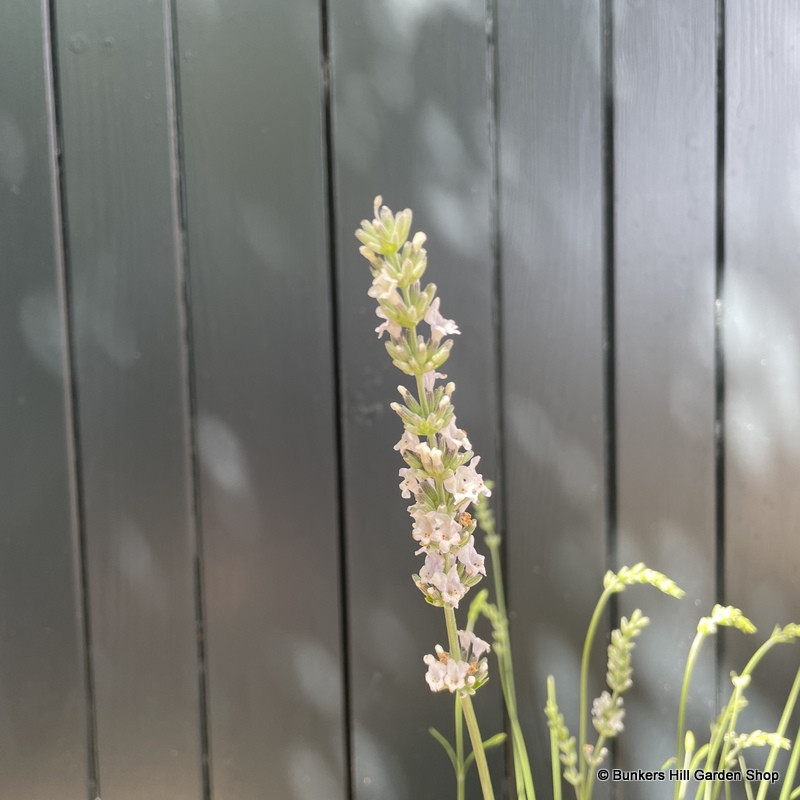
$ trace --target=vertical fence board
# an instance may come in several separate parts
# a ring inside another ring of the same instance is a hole
[[[520,687],[521,715],[539,779],[536,796],[549,797],[549,751],[544,714],[546,676],[557,674],[560,704],[571,730],[577,735],[578,677],[582,641],[594,603],[601,590],[605,564],[603,315],[601,69],[599,8],[597,2],[532,3],[499,3],[498,131],[499,149],[504,398],[507,493],[507,538],[512,626]]]
[[[5,4],[0,11],[0,239],[4,245],[0,273],[0,483],[3,493],[0,514],[0,794],[22,800],[59,796],[69,800],[83,800],[86,795],[86,729],[79,580],[69,462],[71,455],[65,385],[66,351],[63,298],[59,287],[60,251],[58,228],[49,44],[45,6],[40,3]]]
[[[182,334],[177,266],[175,188],[165,7],[161,5],[120,2],[56,3],[63,123],[67,232],[78,389],[79,438],[82,458],[100,780],[103,795],[125,800],[163,796],[196,800],[200,791],[199,738],[193,576],[193,541],[190,521],[181,346]]]
[[[420,657],[446,638],[440,613],[423,605],[409,578],[418,566],[397,478],[400,422],[387,407],[401,378],[376,340],[368,271],[351,233],[379,191],[396,210],[410,204],[429,239],[430,277],[440,288],[444,313],[462,327],[446,371],[459,387],[454,402],[489,478],[496,472],[497,430],[489,93],[484,0],[453,3],[177,0],[192,304],[188,321],[182,312],[170,4],[55,0],[63,128],[68,297],[75,336],[79,476],[83,486],[100,779],[104,798],[197,800],[202,794],[195,604],[190,424],[194,424],[201,481],[212,793],[220,800],[266,795],[300,799],[347,797],[344,736],[351,735],[355,798],[393,800],[449,793],[453,784],[446,758],[425,732],[431,723],[451,736],[452,699],[429,694]],[[575,734],[580,647],[605,566],[606,436],[616,447],[620,563],[645,560],[689,589],[683,604],[641,589],[622,596],[621,613],[640,605],[654,620],[634,654],[635,682],[619,756],[624,768],[658,769],[670,751],[682,664],[697,617],[708,612],[714,593],[714,414],[715,3],[614,1],[616,431],[604,409],[603,308],[603,58],[599,1],[511,2],[497,5],[501,329],[506,485],[501,488],[521,709],[543,800],[550,797],[544,690],[546,674],[557,673],[561,706]],[[46,4],[12,3],[0,11],[0,236],[4,244],[2,313],[0,577],[0,795],[85,797],[87,773],[85,686],[64,317]],[[791,0],[765,0],[757,4],[727,3],[725,157],[725,598],[758,622],[758,636],[727,635],[722,688],[772,626],[800,617],[796,478],[800,469],[800,339],[798,335],[800,199],[799,11]],[[798,657],[783,649],[756,676],[742,729],[773,729]],[[322,13],[330,24],[335,209],[326,207]],[[702,735],[715,689],[711,647],[695,678],[690,726]],[[500,730],[499,680],[478,694],[484,736]],[[338,500],[345,504],[348,620],[341,620]],[[335,420],[332,314],[338,314],[343,419]],[[344,433],[345,497],[337,498],[336,424]],[[188,420],[187,358],[194,359],[196,421]],[[605,654],[599,641],[590,694],[601,690]],[[648,784],[631,784],[619,796],[649,798]],[[346,656],[350,659],[351,708],[344,708]],[[329,260],[336,255],[338,291],[331,293]],[[335,254],[328,253],[326,218],[332,219]]]
[[[688,591],[680,603],[655,591],[631,588],[619,600],[620,613],[628,616],[638,606],[652,619],[633,655],[634,687],[627,697],[626,733],[621,739],[619,766],[629,769],[658,770],[675,748],[674,733],[684,665],[699,617],[710,612],[715,598],[714,457],[714,354],[716,103],[715,84],[715,11],[713,3],[640,4],[632,0],[621,0],[614,7],[616,301],[619,563],[632,564],[641,561],[669,575]],[[715,707],[715,668],[712,647],[708,647],[691,683],[694,713],[687,718],[687,727],[704,736]],[[653,785],[638,782],[625,787],[625,797],[652,797]]]
[[[790,0],[772,0],[756,4],[727,3],[726,29],[727,86],[726,107],[726,267],[724,296],[726,387],[726,531],[725,576],[726,601],[741,608],[760,628],[756,636],[746,637],[733,630],[726,637],[725,679],[730,669],[740,671],[748,656],[775,625],[800,620],[800,548],[798,541],[800,451],[800,341],[797,311],[800,301],[800,269],[798,262],[800,227],[800,105],[797,100],[800,71],[797,42],[800,35],[800,6]],[[798,662],[796,645],[790,650],[773,653],[749,689],[748,730],[757,726],[773,731]]]
[[[428,233],[429,268],[425,278],[439,286],[443,315],[457,320],[462,332],[443,371],[458,385],[454,401],[459,424],[467,428],[485,477],[494,477],[496,444],[492,320],[492,273],[490,207],[490,162],[484,1],[411,7],[400,0],[382,3],[347,0],[330,4],[333,55],[333,117],[342,366],[346,444],[346,502],[355,797],[392,800],[452,793],[454,780],[446,756],[425,730],[431,724],[452,740],[452,696],[432,695],[424,680],[422,656],[447,641],[442,612],[426,605],[409,577],[422,566],[410,534],[411,522],[399,493],[398,469],[405,464],[392,448],[403,432],[400,421],[387,405],[398,398],[394,387],[411,382],[393,367],[376,334],[375,302],[366,295],[371,278],[352,234],[361,219],[371,216],[373,196],[379,192],[395,211],[411,205],[416,215],[412,229]],[[493,681],[475,697],[483,733],[488,736],[502,729],[497,679]],[[492,753],[494,775],[502,773],[501,752]],[[473,592],[457,612],[463,626],[465,608]],[[477,775],[471,774],[470,792],[477,791]]]
[[[190,268],[197,393],[197,436],[201,475],[209,672],[209,703],[213,790],[216,798],[338,798],[346,795],[343,755],[343,667],[340,639],[337,491],[329,271],[327,251],[319,13],[316,2],[241,0],[218,5],[178,1]]]

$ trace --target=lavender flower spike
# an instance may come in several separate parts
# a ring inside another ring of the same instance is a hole
[[[376,197],[372,222],[364,220],[355,235],[362,244],[360,252],[369,263],[373,280],[368,295],[377,301],[378,335],[390,334],[385,346],[394,363],[402,372],[416,378],[417,397],[405,387],[398,387],[402,401],[391,405],[403,422],[404,432],[396,447],[407,466],[400,469],[402,496],[414,501],[408,509],[413,520],[412,537],[418,546],[417,554],[425,556],[425,565],[412,577],[429,604],[455,610],[469,589],[485,576],[484,557],[476,552],[473,534],[477,525],[468,510],[482,495],[491,495],[477,469],[480,459],[472,451],[466,432],[457,427],[451,400],[455,385],[438,383],[447,377],[438,371],[448,358],[453,342],[449,337],[460,332],[455,322],[442,315],[435,285],[421,283],[427,264],[424,233],[417,232],[409,242],[412,215],[409,209],[394,214]],[[432,689],[471,692],[485,681],[485,660],[479,657],[482,645],[472,645],[472,654],[438,652],[425,658],[429,668],[427,679]],[[417,330],[424,325],[427,329],[427,337]],[[462,644],[467,633],[461,631]]]

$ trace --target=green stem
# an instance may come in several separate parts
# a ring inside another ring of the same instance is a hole
[[[527,800],[535,800],[535,793],[530,763],[518,715],[508,619],[505,601],[501,561],[499,551],[500,536],[493,535],[486,538],[489,551],[495,585],[496,604],[503,631],[503,645],[498,655],[498,665],[500,669],[501,686],[511,727],[513,764],[518,797],[523,797]]]
[[[471,698],[467,693],[461,696],[464,715],[471,740],[484,800],[494,800],[493,788],[476,715],[472,703]]]
[[[697,753],[685,752],[683,765],[679,765],[676,761],[676,768],[681,768],[689,770],[689,775],[691,775],[694,769],[699,764],[709,745],[703,745],[698,749]],[[679,792],[678,793],[678,800],[684,800],[688,789],[689,780],[680,780],[678,783]]]
[[[705,768],[709,770],[717,758],[717,750],[721,748],[719,763],[721,768],[729,746],[725,739],[725,733],[733,730],[738,716],[737,700],[742,690],[737,687],[728,703],[719,723],[719,728],[709,745]],[[699,630],[692,644],[685,669],[679,709],[676,750],[676,764],[681,764],[686,708],[690,678],[701,646],[706,634]],[[772,636],[759,647],[748,662],[741,674],[742,676],[750,675],[765,654],[776,644],[786,640]],[[702,792],[706,799],[712,795],[712,787],[701,783],[697,794],[698,798]],[[679,797],[679,785],[675,786],[675,799]],[[715,798],[719,790],[717,786],[713,792]]]
[[[800,691],[800,669],[798,669],[780,719],[777,731],[778,736],[783,736],[787,728]],[[771,772],[777,759],[779,747],[776,744],[771,747],[769,755],[765,764],[764,771]],[[765,800],[768,786],[766,779],[761,781],[757,795],[756,800]]]
[[[484,800],[494,800],[494,794],[485,753],[476,715],[469,694],[460,694],[462,710],[469,734],[482,789]],[[449,645],[450,657],[456,660],[461,660],[461,650],[455,618],[455,613],[452,606],[444,605],[444,611]]]
[[[518,800],[535,800],[535,796],[530,765],[516,709],[511,706],[510,693],[514,688],[508,686],[505,678],[503,666],[498,657],[498,662],[501,667],[501,685],[509,717],[512,737],[512,752]]]
[[[590,800],[592,793],[592,787],[594,784],[594,780],[595,770],[590,769],[586,776],[583,786],[583,790],[586,800]],[[606,742],[606,736],[598,736],[597,742],[592,750],[592,754],[596,756],[603,748],[603,746]]]
[[[717,770],[724,770],[731,744],[730,734],[734,732],[740,704],[740,699],[744,690],[740,686],[736,686],[730,701],[726,715],[727,723],[721,726],[714,741],[714,746],[709,750],[710,758],[718,745],[720,749],[720,754],[718,759],[714,756],[717,762]],[[716,780],[710,793],[712,800],[716,800],[719,794],[721,783]],[[709,795],[708,788],[705,796]],[[709,767],[714,766],[709,763]]]
[[[586,722],[588,711],[587,703],[589,662],[593,640],[600,620],[610,596],[614,593],[611,587],[605,589],[597,603],[588,628],[584,644],[581,665],[580,688],[579,723],[579,745],[580,773],[584,779],[583,784],[586,785],[588,777],[589,766],[586,754]],[[587,794],[582,795],[588,799]]]
[[[728,729],[733,707],[733,696],[720,716],[718,728],[712,740],[710,740],[706,750],[706,761],[702,771],[706,772],[711,771],[714,764],[717,763],[717,752],[721,746],[725,733]],[[694,799],[697,800],[702,796],[708,798],[713,787],[712,783],[707,781],[699,781],[698,788]]]
[[[457,800],[464,800],[465,796],[465,780],[464,757],[463,728],[463,722],[461,701],[459,695],[455,696],[455,734],[456,750],[457,772]]]
[[[676,766],[680,767],[683,759],[683,752],[685,732],[685,718],[689,687],[692,673],[702,644],[706,635],[698,630],[691,646],[685,668],[679,704],[676,749]],[[679,798],[680,785],[676,782],[674,793],[675,800]]]
[[[783,777],[783,782],[779,800],[788,800],[796,795],[792,789],[795,777],[800,761],[800,728],[798,728],[790,758],[786,772]]]
[[[704,744],[698,749],[696,754],[692,757],[688,766],[691,775],[694,771],[699,766],[701,762],[706,756],[709,749],[709,744]],[[686,763],[686,756],[683,763]]]
[[[728,739],[724,738],[726,733],[732,732],[735,728],[740,708],[738,699],[745,689],[736,687],[726,710],[728,722],[726,726],[721,726],[715,738],[715,746],[721,745],[721,751],[718,762],[718,769],[724,769],[724,764],[730,745]],[[740,677],[750,676],[763,658],[774,645],[787,641],[773,634],[756,650],[747,663]],[[711,796],[712,800],[718,796],[719,788],[715,786],[713,792],[706,791],[706,797]],[[709,758],[715,753],[713,746],[709,752]]]
[[[754,800],[751,783],[745,777],[744,784],[746,793],[748,800]],[[742,754],[740,753],[738,757],[738,761],[741,774],[745,776],[747,770],[746,763]],[[730,796],[729,787],[730,785],[728,781],[725,781],[726,793],[727,799],[729,800]]]
[[[522,760],[520,756],[520,739],[517,735],[519,724],[516,716],[512,694],[513,688],[508,686],[506,662],[506,654],[498,652],[497,657],[502,692],[511,727],[512,739],[512,755],[516,792],[518,800],[524,800],[528,797],[525,776],[523,775]],[[522,742],[522,749],[523,757],[526,757],[524,742]]]
[[[423,411],[423,415],[427,415],[429,411],[427,400],[427,395],[425,391],[421,374],[415,374],[418,399]],[[416,342],[416,326],[410,329],[410,336],[412,341]]]
[[[451,658],[457,661],[461,661],[461,649],[455,617],[455,612],[452,606],[445,605],[443,608],[445,617],[446,628],[448,637],[448,644]]]

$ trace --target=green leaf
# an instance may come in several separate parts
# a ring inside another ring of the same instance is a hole
[[[502,732],[497,734],[482,742],[482,744],[485,751],[498,746],[506,740],[507,736],[506,732]],[[469,768],[475,759],[475,754],[473,750],[466,758],[464,764],[464,773],[466,774]]]
[[[468,612],[468,623],[474,624],[483,611],[487,601],[488,595],[488,589],[483,589],[474,597],[470,604]]]
[[[437,729],[431,727],[427,730],[433,738],[441,744],[450,759],[457,776],[458,774],[457,758],[454,749],[449,742]]]
[[[506,740],[507,735],[504,731],[500,733],[496,734],[483,742],[484,750],[488,750],[498,746]]]

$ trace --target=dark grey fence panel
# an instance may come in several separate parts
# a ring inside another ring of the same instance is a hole
[[[173,110],[168,63],[170,44],[163,5],[97,2],[56,2],[63,121],[64,173],[80,441],[91,611],[91,656],[95,679],[100,789],[103,795],[124,800],[165,797],[196,800],[200,791],[200,753],[193,573],[194,540],[190,516],[190,489],[179,281]]]
[[[339,273],[341,349],[344,405],[345,474],[355,797],[388,800],[445,795],[453,791],[453,778],[445,753],[425,732],[432,724],[452,740],[453,699],[449,696],[432,696],[424,680],[423,655],[446,641],[442,612],[426,605],[410,577],[422,564],[410,535],[410,522],[398,489],[401,458],[391,449],[403,432],[400,421],[387,405],[397,397],[395,386],[410,382],[394,368],[376,334],[375,302],[365,294],[372,280],[352,233],[362,218],[371,218],[373,196],[380,192],[393,210],[414,207],[414,229],[428,233],[429,270],[425,278],[439,286],[443,314],[457,321],[462,331],[443,370],[459,387],[453,397],[459,424],[467,428],[485,477],[495,475],[496,415],[493,356],[490,167],[484,1],[411,7],[401,0],[385,3],[348,0],[331,4],[337,255]],[[482,710],[482,732],[487,736],[502,729],[497,679],[475,698]],[[498,751],[492,755],[495,775],[502,769]]]
[[[179,1],[178,8],[188,230],[196,383],[197,439],[201,478],[209,685],[209,728],[213,793],[218,798],[339,798],[345,796],[343,672],[341,645],[332,331],[327,243],[319,17],[316,3],[245,0],[216,5]]]
[[[654,620],[635,653],[636,680],[619,762],[633,769],[657,769],[669,753],[683,660],[697,619],[718,598],[742,607],[760,626],[759,636],[728,635],[720,671],[722,686],[774,624],[800,617],[797,477],[800,472],[799,268],[800,12],[794,0],[735,3],[517,0],[434,3],[357,0],[153,0],[147,3],[55,0],[59,95],[53,98],[46,2],[6,3],[0,12],[0,234],[3,244],[0,363],[0,796],[83,798],[92,786],[95,744],[102,797],[118,799],[348,798],[385,800],[451,795],[454,786],[446,757],[425,731],[430,724],[452,736],[452,698],[429,694],[421,656],[446,638],[440,613],[425,606],[409,577],[419,565],[398,485],[400,422],[387,406],[401,377],[377,340],[369,274],[352,234],[378,191],[395,210],[410,205],[429,237],[430,277],[462,331],[445,371],[457,383],[456,408],[489,477],[499,477],[521,711],[543,800],[549,798],[549,746],[543,710],[546,675],[558,674],[562,710],[577,734],[578,668],[585,627],[616,539],[617,563],[645,560],[689,589],[682,604],[641,588],[622,597],[621,613],[641,605]],[[795,650],[772,656],[752,687],[743,729],[772,728],[797,662]],[[703,734],[715,687],[712,644],[694,681],[691,726]],[[484,736],[502,728],[498,679],[477,696]],[[61,110],[66,230],[62,252],[53,100]],[[591,695],[601,690],[606,653],[598,640]],[[716,370],[714,314],[721,312],[723,374]],[[619,796],[650,798],[650,784],[620,786]],[[88,667],[84,664],[83,591],[89,599]],[[723,95],[717,95],[716,46],[724,55]],[[725,36],[716,42],[716,14],[725,12]],[[499,147],[495,173],[492,137],[495,109]],[[500,779],[504,753],[497,750],[491,768]],[[718,165],[724,165],[724,196],[717,195]]]
[[[498,126],[499,152],[506,489],[508,494],[507,535],[512,621],[520,683],[521,713],[540,780],[537,796],[549,797],[549,747],[544,716],[546,676],[557,673],[562,709],[577,736],[578,677],[581,646],[592,607],[600,592],[605,564],[605,455],[604,442],[602,160],[600,19],[597,3],[544,3],[512,2],[500,4],[498,38],[499,71]]]
[[[715,196],[716,174],[715,11],[713,3],[679,2],[647,5],[627,0],[614,5],[615,162],[617,451],[619,528],[618,561],[623,565],[642,561],[674,578],[688,593],[680,602],[649,589],[631,589],[620,598],[620,613],[628,615],[639,606],[652,620],[634,654],[634,690],[626,702],[628,736],[621,737],[620,765],[632,769],[658,769],[675,749],[674,732],[684,664],[700,616],[709,614],[715,600],[714,314],[715,280]],[[688,728],[705,735],[715,700],[714,649],[710,647],[691,684],[695,714],[686,719]],[[625,797],[652,798],[653,785],[638,782],[625,787]]]
[[[43,4],[9,3],[0,8],[0,236],[2,247],[0,275],[0,480],[3,496],[0,509],[0,793],[4,797],[33,800],[43,797],[83,800],[86,796],[86,701],[82,654],[81,600],[72,484],[72,447],[67,396],[67,353],[61,271],[61,251],[56,179],[52,87],[49,74],[50,40]]]
[[[725,685],[729,669],[740,671],[746,658],[777,622],[800,621],[800,542],[798,538],[800,458],[800,346],[798,339],[798,308],[800,304],[800,265],[798,261],[800,162],[800,124],[798,40],[800,36],[800,6],[788,0],[754,4],[728,3],[726,33],[727,88],[726,95],[725,241],[726,261],[724,302],[726,381],[726,523],[725,566],[726,598],[750,616],[760,629],[756,635],[746,638],[734,630],[726,639]],[[750,720],[765,729],[773,730],[798,663],[796,647],[773,654],[758,679],[748,691]],[[790,736],[798,730],[794,722]]]

